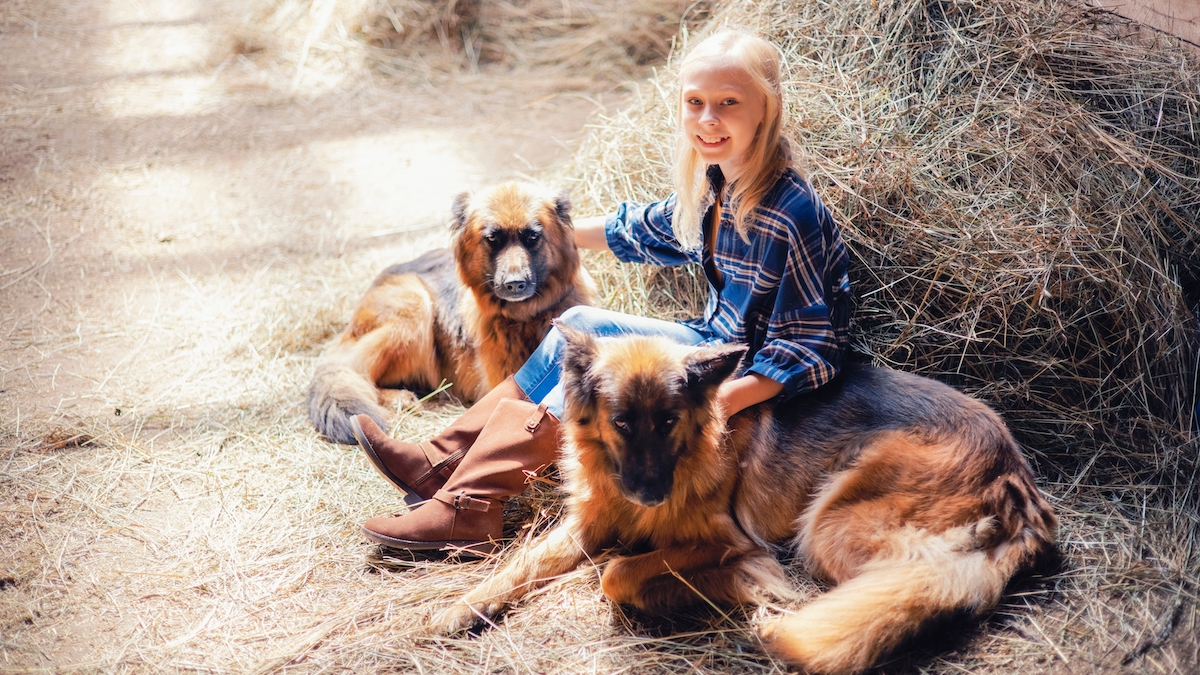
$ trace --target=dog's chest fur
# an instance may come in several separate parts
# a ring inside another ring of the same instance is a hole
[[[731,515],[731,501],[737,478],[735,458],[717,444],[709,441],[691,449],[676,465],[676,484],[669,498],[658,506],[648,507],[634,503],[623,495],[601,454],[602,448],[583,442],[570,449],[574,456],[563,462],[568,479],[564,482],[572,508],[587,513],[590,522],[611,522],[619,536],[606,544],[619,546],[633,553],[684,545],[696,542],[712,542],[723,537],[731,544],[744,542],[746,538]]]

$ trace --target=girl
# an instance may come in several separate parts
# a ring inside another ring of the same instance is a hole
[[[717,397],[727,417],[769,398],[785,399],[817,388],[837,374],[847,347],[849,307],[848,261],[839,229],[826,208],[793,165],[788,142],[784,137],[779,52],[769,41],[737,31],[723,30],[697,44],[683,61],[680,74],[679,135],[674,174],[676,192],[663,201],[646,205],[622,204],[611,216],[579,220],[574,230],[580,247],[611,250],[620,260],[662,265],[702,264],[710,289],[704,317],[675,324],[583,306],[568,310],[559,320],[603,337],[631,333],[667,335],[683,343],[740,342],[750,347],[736,377],[722,384]],[[555,328],[514,376],[496,387],[438,437],[417,445],[389,439],[365,414],[354,419],[356,437],[379,472],[423,506],[398,517],[370,519],[363,528],[367,537],[388,547],[412,549],[462,548],[478,554],[494,550],[501,533],[502,502],[523,489],[526,473],[555,460],[563,400],[558,356],[564,340]]]

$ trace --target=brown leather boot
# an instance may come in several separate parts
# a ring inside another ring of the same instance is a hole
[[[498,405],[474,444],[445,484],[429,501],[401,516],[372,518],[364,524],[363,531],[368,538],[387,547],[414,550],[448,549],[476,555],[483,555],[496,551],[502,532],[503,502],[524,490],[528,472],[532,472],[554,461],[557,455],[559,421],[543,407],[524,400],[504,399]]]
[[[528,400],[525,393],[510,376],[473,405],[439,435],[423,443],[408,443],[391,438],[367,415],[358,415],[351,419],[352,432],[372,464],[384,478],[406,493],[405,502],[411,505],[430,499],[442,486],[479,435],[499,403],[505,399]]]

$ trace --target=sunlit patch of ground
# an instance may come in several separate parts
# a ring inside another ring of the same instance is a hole
[[[374,551],[356,532],[362,519],[399,508],[397,497],[354,452],[318,439],[301,412],[304,388],[318,349],[343,325],[352,303],[382,267],[448,241],[446,224],[453,195],[498,180],[535,172],[565,158],[604,91],[556,96],[553,82],[513,87],[472,73],[441,91],[419,76],[383,78],[332,66],[315,45],[300,78],[291,63],[244,51],[245,4],[184,1],[15,0],[0,7],[0,214],[0,656],[0,669],[197,670],[245,672],[287,664],[371,615],[375,631],[414,629],[403,609],[456,585],[447,568],[437,584],[413,575],[406,591],[366,562]],[[396,657],[338,648],[331,658],[350,664],[394,663]],[[445,404],[408,423],[409,434],[443,422],[458,409]]]

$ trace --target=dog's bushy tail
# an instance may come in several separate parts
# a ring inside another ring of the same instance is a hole
[[[309,416],[317,430],[333,442],[353,445],[357,443],[350,424],[351,418],[359,414],[369,415],[381,428],[387,429],[387,411],[377,403],[379,392],[373,383],[365,376],[344,362],[320,360],[317,365],[306,396],[306,405]]]
[[[861,672],[876,664],[880,656],[892,650],[932,618],[958,611],[980,611],[996,605],[1006,584],[1026,555],[1020,551],[978,548],[975,542],[995,529],[994,519],[986,518],[972,526],[958,527],[935,536],[912,528],[903,528],[893,535],[903,540],[863,566],[860,573],[812,601],[795,613],[765,625],[759,630],[770,653],[811,673],[844,674]]]

